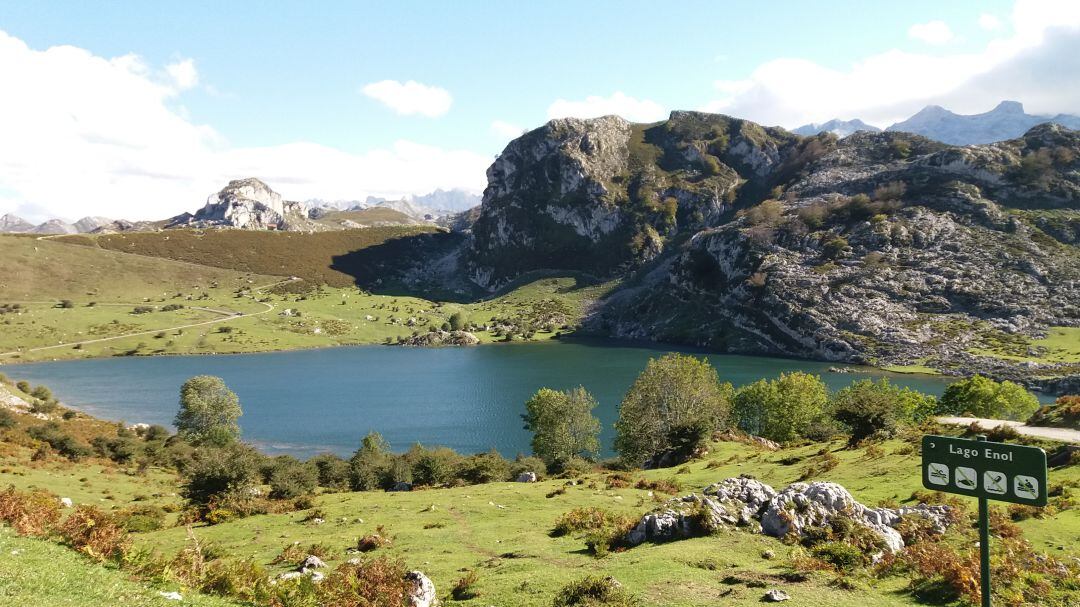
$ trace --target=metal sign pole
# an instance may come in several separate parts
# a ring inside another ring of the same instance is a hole
[[[989,523],[988,500],[984,497],[978,497],[980,549],[980,568],[981,572],[980,579],[981,585],[982,607],[991,607],[990,551],[989,546],[990,536]],[[977,435],[976,440],[982,442],[987,441],[987,437],[983,435]]]

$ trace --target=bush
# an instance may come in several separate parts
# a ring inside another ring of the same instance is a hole
[[[0,493],[0,520],[8,524],[20,535],[41,536],[47,535],[61,519],[61,509],[59,499],[54,495],[46,491],[38,490],[24,493],[16,490],[13,485]]]
[[[900,426],[910,424],[918,417],[925,415],[925,410],[932,406],[933,399],[910,390],[893,385],[887,379],[883,378],[877,382],[868,379],[857,381],[836,393],[832,400],[833,415],[837,420],[851,428],[851,445],[875,434],[887,437],[894,435]]]
[[[465,315],[460,311],[452,314],[449,319],[450,328],[454,331],[460,331],[464,329],[467,323]]]
[[[561,588],[553,602],[553,607],[634,607],[639,604],[637,600],[625,590],[619,582],[612,577],[588,576]]]
[[[357,607],[396,606],[408,604],[407,598],[413,583],[407,579],[407,569],[402,561],[385,557],[379,557],[364,560],[358,563],[345,563],[329,574],[323,582],[318,585],[318,596],[321,604],[337,607]]]
[[[94,506],[79,505],[63,522],[58,531],[62,538],[73,548],[97,560],[118,560],[122,558],[130,546],[130,540],[125,529],[115,517]]]
[[[445,448],[426,449],[418,445],[407,455],[412,462],[412,479],[415,484],[429,486],[449,485],[457,476],[462,465],[463,458],[451,449]]]
[[[859,547],[842,542],[826,542],[815,547],[812,552],[815,557],[831,565],[841,572],[850,572],[868,563],[868,558]]]
[[[836,236],[823,243],[823,255],[828,259],[838,259],[843,256],[850,247],[848,241],[844,238],[840,236]]]
[[[6,409],[0,408],[0,429],[12,428],[16,425],[16,421],[15,417],[13,413]]]
[[[262,457],[249,446],[237,443],[229,446],[216,448],[206,447],[195,451],[192,462],[183,472],[184,479],[183,492],[186,499],[195,506],[204,507],[230,496],[242,500],[250,496],[258,478],[258,467]]]
[[[1042,406],[1026,421],[1027,425],[1036,426],[1061,427],[1076,429],[1080,429],[1080,395],[1065,395],[1056,399],[1055,404]]]
[[[118,519],[120,523],[127,531],[137,533],[149,532],[159,530],[165,527],[167,513],[162,507],[158,506],[146,505],[148,506],[137,506],[118,513]]]
[[[92,454],[91,449],[63,431],[54,421],[44,425],[32,427],[27,432],[29,437],[47,444],[59,454],[73,461],[77,461]]]
[[[38,413],[46,415],[50,415],[56,412],[59,407],[58,402],[51,400],[36,400],[31,407],[31,412]]]
[[[389,446],[379,433],[371,432],[362,439],[360,448],[356,451],[349,461],[349,484],[352,489],[358,491],[368,491],[380,488],[383,484],[383,480],[388,472],[392,455],[389,451]]]
[[[506,481],[510,480],[510,463],[497,451],[493,449],[486,453],[473,455],[467,458],[462,468],[461,477],[468,482],[475,484]]]
[[[478,592],[474,589],[478,579],[478,574],[473,570],[468,570],[463,577],[456,582],[451,591],[451,596],[456,600],[468,600],[479,596]]]
[[[732,386],[719,381],[715,370],[706,360],[675,353],[650,361],[631,387],[621,404],[616,429],[615,449],[628,465],[640,466],[672,449],[672,431],[677,426],[699,423],[710,431],[726,427],[730,421]]]
[[[547,469],[544,461],[537,457],[519,455],[515,459],[511,465],[511,469],[510,476],[515,479],[523,473],[532,472],[537,474],[538,478],[542,478]]]
[[[318,484],[318,471],[313,465],[297,462],[278,467],[274,469],[269,480],[269,484],[271,488],[270,497],[274,499],[293,499],[298,497],[312,494]]]
[[[970,415],[976,417],[1015,420],[1028,419],[1039,407],[1038,399],[1021,385],[1008,381],[998,382],[979,375],[956,382],[947,387],[939,402],[938,413],[945,415]]]
[[[800,372],[794,372],[789,374],[781,374],[777,380],[760,380],[742,387],[736,392],[733,400],[735,417],[740,428],[751,434],[782,442],[795,440],[801,436],[813,422],[823,416],[828,402],[828,391],[820,377]]]
[[[349,488],[349,463],[337,455],[331,454],[320,454],[308,461],[316,468],[319,485],[329,489],[340,490]]]

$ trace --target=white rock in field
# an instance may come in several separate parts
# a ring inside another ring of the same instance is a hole
[[[405,579],[411,582],[412,586],[407,597],[410,607],[433,607],[437,605],[436,590],[432,581],[423,573],[419,571],[411,571],[406,574]]]
[[[61,505],[66,508],[69,508],[73,507],[73,502],[71,498],[65,497],[61,497],[60,500]]]
[[[783,601],[790,600],[790,596],[785,592],[781,590],[774,589],[767,591],[763,598],[763,601],[768,602],[779,602]]]
[[[523,483],[532,483],[538,481],[538,475],[534,472],[523,472],[517,476],[516,482]]]
[[[167,591],[160,591],[159,594],[162,597],[167,600],[172,600],[179,601],[184,600],[182,596],[179,592],[173,591],[165,592]]]
[[[314,555],[308,555],[298,567],[298,571],[305,571],[309,569],[324,568],[328,565],[323,560]]]

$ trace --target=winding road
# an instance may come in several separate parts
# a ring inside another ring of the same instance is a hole
[[[1080,430],[1075,430],[1064,428],[1027,426],[1023,422],[982,418],[962,417],[937,417],[937,422],[948,425],[968,426],[974,422],[987,429],[992,429],[1001,426],[1009,426],[1015,428],[1018,434],[1076,444],[1080,444]]]
[[[203,307],[192,306],[189,308],[223,315],[223,317],[206,321],[128,333],[120,335],[32,348],[0,353],[0,358],[23,353],[44,351],[52,349],[66,348],[127,338],[191,328],[263,315],[274,310],[275,305],[256,301],[261,305],[265,306],[266,310],[250,313],[237,313]],[[303,280],[297,277],[293,277],[270,284],[252,288],[252,293],[257,292],[283,284]],[[143,304],[107,303],[100,303],[96,305],[124,306],[129,307]],[[38,304],[59,304],[59,300],[52,301],[24,302],[17,303]]]

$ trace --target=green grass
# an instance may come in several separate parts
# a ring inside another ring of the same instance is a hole
[[[99,565],[64,547],[44,540],[19,537],[9,528],[0,526],[0,604],[33,607],[97,607],[119,605],[127,607],[173,607],[179,604],[212,607],[235,606],[234,602],[183,591],[183,602],[165,599],[160,592],[177,590],[176,586],[156,588],[131,579],[127,573]]]
[[[577,324],[592,301],[601,296],[611,285],[595,285],[580,277],[546,277],[520,280],[515,289],[491,299],[462,304],[446,304],[417,297],[374,294],[349,286],[322,286],[303,294],[250,290],[280,282],[283,277],[252,274],[50,240],[0,236],[0,275],[9,276],[0,283],[0,303],[21,303],[21,311],[0,315],[0,354],[5,362],[11,362],[132,355],[235,353],[386,343],[443,325],[456,312],[463,312],[469,322],[488,326],[495,318],[532,321],[551,318],[557,320],[555,331],[539,331],[533,339],[551,339],[562,324]],[[168,232],[169,241],[155,240],[157,244],[195,238],[194,232]],[[284,245],[289,234],[267,233],[260,237]],[[483,343],[502,340],[491,332],[477,332]],[[66,310],[55,305],[59,299],[70,299],[75,307]],[[133,315],[135,306],[150,306],[156,311]],[[166,312],[159,310],[170,303],[185,306],[181,310]],[[338,233],[325,233],[319,237],[342,238]],[[242,318],[229,317],[234,313],[258,315]],[[303,263],[284,272],[291,276]],[[77,347],[73,344],[110,338]]]
[[[1050,327],[1045,337],[1037,339],[1030,339],[1023,336],[992,336],[984,340],[985,346],[968,350],[975,354],[1017,361],[1029,361],[1049,363],[1069,363],[1080,364],[1080,327]]]

